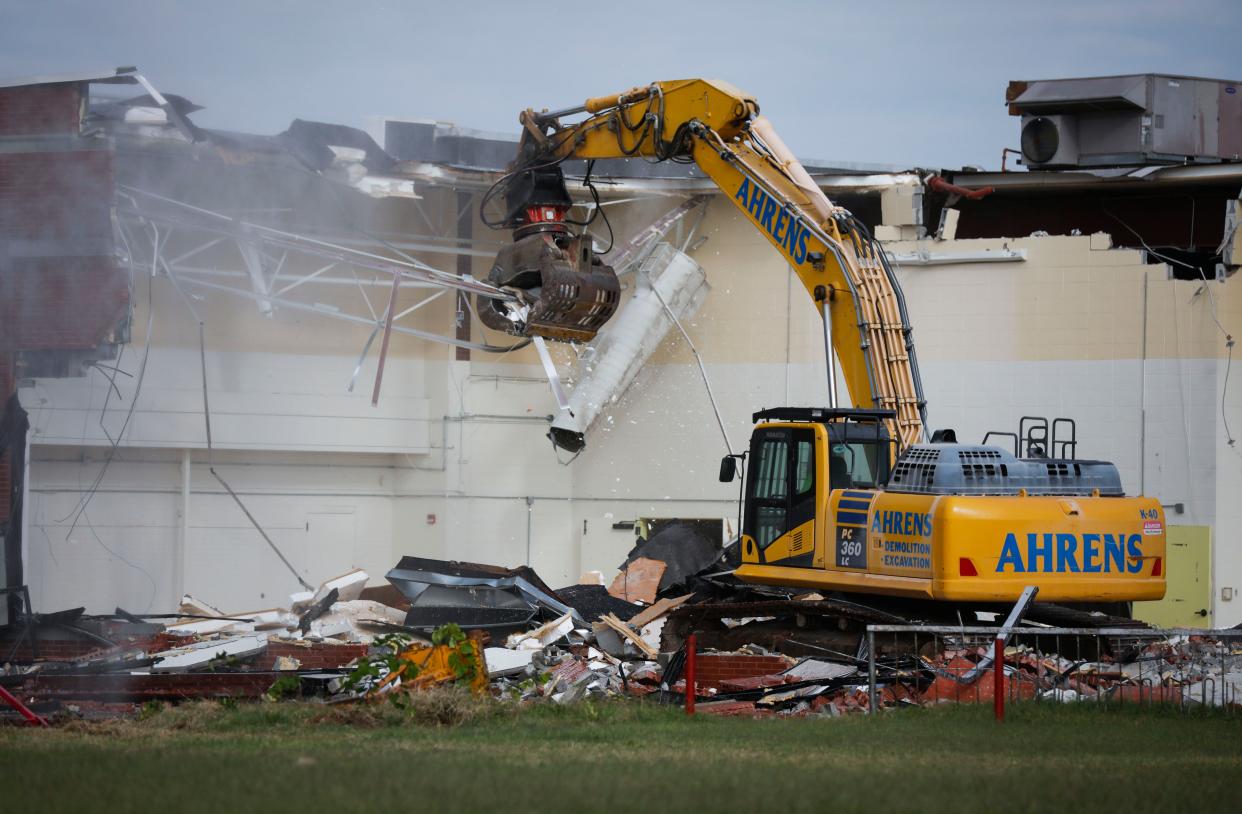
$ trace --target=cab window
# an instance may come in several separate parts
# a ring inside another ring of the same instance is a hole
[[[876,488],[876,479],[878,451],[878,445],[873,442],[840,442],[831,444],[830,473],[830,489]]]
[[[787,494],[787,470],[788,440],[783,438],[765,440],[761,446],[757,464],[756,483],[753,496],[758,499],[776,499],[783,500]]]
[[[795,494],[800,497],[814,489],[814,445],[813,440],[798,440],[796,444],[795,469]]]

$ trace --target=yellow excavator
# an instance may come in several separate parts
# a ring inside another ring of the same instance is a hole
[[[574,231],[561,163],[574,158],[590,161],[626,157],[694,163],[791,265],[823,318],[830,404],[822,408],[777,408],[758,411],[748,453],[723,459],[721,481],[735,480],[738,458],[747,461],[738,578],[746,582],[959,603],[1013,603],[1027,585],[1036,585],[1040,601],[1115,607],[1164,597],[1166,525],[1157,499],[1124,496],[1117,468],[1111,463],[1076,459],[1070,421],[1030,422],[1015,439],[1014,449],[957,443],[952,430],[929,434],[912,333],[900,288],[884,250],[855,217],[829,200],[760,113],[756,99],[724,82],[694,79],[653,83],[562,110],[521,113],[523,132],[515,161],[482,203],[485,208],[503,192],[505,214],[490,225],[513,230],[514,242],[500,252],[488,280],[515,295],[513,301],[479,301],[485,324],[518,335],[587,342],[616,310],[620,294],[616,274],[594,251],[590,237]],[[836,361],[853,407],[838,406]]]

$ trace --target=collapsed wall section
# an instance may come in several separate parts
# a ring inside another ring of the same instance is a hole
[[[115,155],[111,141],[82,135],[89,84],[83,80],[0,88],[0,414],[21,377],[81,375],[81,362],[100,357],[101,348],[117,344],[127,331],[129,276],[115,258],[112,231]],[[4,537],[5,585],[22,583],[18,514],[22,466],[13,444],[8,452],[0,450],[0,534]],[[3,423],[12,426],[17,417],[0,415]]]
[[[87,83],[75,82],[0,89],[0,325],[0,349],[18,356],[18,377],[25,373],[20,368],[52,351],[92,352],[101,345],[113,343],[123,330],[129,304],[129,278],[115,256],[111,219],[115,181],[115,152],[109,140],[81,136],[81,113],[85,105]]]

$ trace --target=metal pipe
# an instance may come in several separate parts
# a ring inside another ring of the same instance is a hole
[[[1146,449],[1146,371],[1147,349],[1149,276],[1144,272],[1143,284],[1141,357],[1140,366],[1140,436],[1139,440],[1140,450],[1140,480],[1139,495],[1145,495]]]
[[[532,533],[534,497],[528,496],[525,498],[527,509],[526,546],[526,552],[525,563],[527,567],[531,567],[531,553]]]
[[[932,266],[980,263],[1023,262],[1027,259],[1027,251],[1023,249],[1014,250],[1005,248],[997,250],[983,250],[975,252],[933,253],[923,250],[904,253],[889,253],[893,260],[901,266]]]
[[[190,505],[192,485],[191,459],[191,449],[182,449],[181,466],[181,502],[180,533],[173,561],[173,571],[174,601],[179,603],[185,592],[185,554],[189,547],[190,525]]]
[[[546,423],[553,418],[549,415],[529,415],[482,413],[462,413],[456,416],[448,416],[444,420],[459,422],[476,420],[506,423],[515,422],[527,422]]]
[[[970,189],[957,185],[947,181],[939,175],[932,175],[927,181],[927,186],[931,191],[943,193],[947,195],[955,195],[970,200],[978,200],[994,192],[994,187],[985,187]]]
[[[1242,165],[1235,163],[1137,168],[1123,175],[1101,176],[1089,170],[1049,172],[958,173],[953,181],[967,190],[993,186],[995,193],[1049,189],[1106,189],[1127,188],[1135,190],[1167,185],[1195,183],[1228,183],[1242,180]]]
[[[533,343],[537,351],[549,383],[551,391],[557,403],[559,410],[573,418],[573,412],[570,406],[569,399],[564,390],[558,373],[542,336],[533,336]]]
[[[594,176],[600,197],[606,199],[639,195],[652,197],[676,197],[692,194],[721,195],[721,191],[712,179],[696,174],[666,178],[627,178],[607,176],[597,167]],[[471,170],[454,168],[428,162],[404,161],[398,177],[417,181],[429,186],[447,188],[485,190],[504,174],[499,170]],[[867,175],[818,172],[811,178],[820,189],[836,192],[875,193],[898,187],[919,186],[923,183],[920,175],[911,173],[878,171]],[[586,191],[570,185],[571,196],[589,201]],[[567,172],[566,181],[580,181],[582,176]]]
[[[379,398],[385,364],[390,342],[400,285],[400,275],[394,273],[390,298],[385,317],[383,335],[377,363],[377,368],[371,403],[373,407],[377,406]]]
[[[789,369],[791,358],[791,336],[792,330],[790,316],[792,309],[792,282],[795,276],[795,270],[792,265],[788,265],[786,279],[786,296],[784,320],[786,326],[784,367],[784,395],[783,404],[790,404],[789,386],[790,382]]]
[[[685,707],[687,715],[691,716],[695,715],[695,706],[697,694],[696,668],[697,656],[697,645],[696,636],[693,632],[688,635],[686,642],[685,687]]]
[[[877,710],[876,662],[875,639],[875,632],[869,627],[867,633],[868,651],[869,713],[874,714]]]
[[[397,314],[393,319],[400,319],[419,309],[443,295],[445,292],[443,289],[433,294],[432,294],[407,308]]]
[[[832,336],[832,320],[830,310],[831,297],[826,297],[822,302],[821,309],[823,322],[829,395],[829,407],[834,409],[839,406],[837,386],[836,356]]]
[[[21,530],[20,551],[22,574],[7,574],[10,581],[19,581],[27,585],[29,581],[25,573],[26,563],[30,562],[29,553],[31,506],[29,498],[31,478],[31,458],[32,442],[35,432],[35,426],[29,422],[26,432],[24,442],[24,448],[21,501]],[[27,611],[31,610],[28,600]]]
[[[664,311],[685,340],[693,355],[699,368],[712,409],[729,455],[734,454],[731,445],[720,411],[718,407],[704,363],[694,343],[676,315],[660,293],[653,280],[651,288],[652,292],[659,301]]]
[[[1003,723],[1004,717],[1005,700],[1004,695],[1005,689],[1004,666],[1004,641],[999,635],[994,642],[994,658],[993,662],[994,682],[994,713],[997,723]]]
[[[442,499],[524,501],[526,496],[510,495],[466,494],[442,490],[431,492],[373,491],[369,490],[347,491],[268,490],[244,489],[234,494],[250,497],[360,498],[367,497],[401,499]],[[663,497],[595,497],[544,495],[532,497],[534,500],[588,503],[616,503],[658,505],[718,504],[737,505],[737,499],[707,498],[688,498],[680,500],[669,500]],[[101,486],[94,492],[106,494],[128,494],[175,495],[180,491],[176,486],[135,488]],[[88,491],[84,486],[35,488],[34,493],[44,495],[69,494],[82,494]],[[200,495],[227,495],[224,490],[198,489]],[[1202,635],[1204,630],[1185,632],[1185,635]],[[242,466],[246,464],[230,464],[230,466]],[[44,528],[48,524],[35,524]],[[994,632],[993,628],[984,632]]]
[[[431,341],[467,348],[490,352],[505,353],[525,346],[527,342],[522,340],[511,346],[502,347],[479,343],[465,342],[449,337],[402,326],[394,325],[392,331]],[[271,297],[271,302],[282,307],[321,315],[327,317],[373,326],[374,320],[338,311],[331,311],[294,301]],[[219,291],[248,299],[263,299],[251,292],[188,277],[183,279],[186,283]]]
[[[1242,629],[1166,628],[1143,628],[1139,627],[1121,628],[1056,627],[1015,627],[1009,632],[1024,635],[1058,636],[1124,637],[1137,639],[1164,638],[1171,636],[1203,636],[1230,639],[1242,639]],[[920,625],[899,625],[876,624],[868,626],[868,630],[880,633],[972,634],[994,637],[999,629],[995,627],[973,626]]]

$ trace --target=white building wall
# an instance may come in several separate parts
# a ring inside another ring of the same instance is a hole
[[[404,554],[512,565],[530,562],[552,586],[573,582],[587,569],[611,575],[633,543],[633,533],[611,525],[641,517],[736,517],[736,484],[718,484],[715,473],[725,445],[689,347],[673,332],[627,392],[606,410],[577,460],[555,452],[544,434],[554,404],[532,350],[455,362],[450,348],[395,337],[379,407],[369,406],[375,363],[368,362],[352,395],[343,392],[366,333],[314,316],[266,320],[248,305],[211,297],[210,309],[228,314],[228,332],[209,330],[208,358],[218,467],[306,580],[314,583],[356,565],[377,579]],[[918,244],[932,253],[1021,248],[1026,262],[901,268],[933,427],[954,427],[963,441],[978,441],[990,429],[1016,430],[1020,415],[1068,416],[1078,420],[1079,455],[1116,461],[1128,492],[1143,491],[1187,508],[1169,522],[1214,525],[1217,584],[1242,588],[1242,557],[1232,539],[1242,484],[1242,458],[1226,441],[1218,407],[1224,376],[1223,346],[1197,283],[1168,281],[1163,266],[1145,265],[1139,252],[1110,250],[1100,235]],[[161,328],[131,431],[77,529],[68,534],[73,510],[99,470],[106,440],[98,426],[106,383],[96,371],[87,379],[35,382],[21,390],[34,425],[28,572],[38,609],[170,610],[183,589],[235,611],[282,604],[297,584],[206,470],[193,326],[173,317],[176,299],[156,290]],[[693,255],[706,271],[712,294],[686,328],[705,360],[732,449],[744,449],[756,408],[827,403],[819,316],[783,262],[758,234],[721,201],[714,203],[697,234],[708,238]],[[190,532],[179,553],[182,449],[193,449]],[[1241,300],[1233,282],[1215,288],[1224,324],[1237,325]],[[453,309],[445,297],[422,314],[427,330],[451,331]],[[1215,624],[1242,622],[1242,599],[1223,603],[1217,590]],[[104,425],[114,432],[131,395],[119,378],[123,399],[110,405]],[[1236,378],[1226,400],[1235,431],[1242,431]],[[121,365],[130,371],[142,351],[140,335]],[[553,349],[567,370],[570,348]]]

